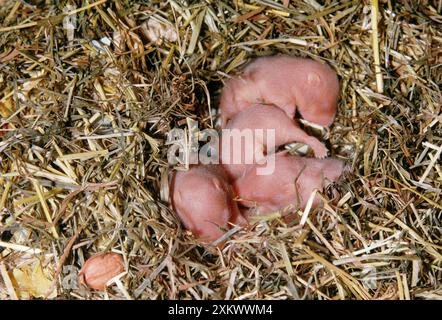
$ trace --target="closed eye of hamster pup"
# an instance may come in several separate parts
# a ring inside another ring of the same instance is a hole
[[[269,175],[257,175],[256,172],[257,165],[250,167],[245,174],[245,175],[234,182],[234,188],[241,200],[240,203],[246,207],[256,207],[256,214],[260,215],[276,211],[284,208],[292,204],[300,209],[304,209],[309,198],[315,188],[322,192],[328,185],[338,180],[344,169],[344,161],[329,158],[325,159],[319,159],[302,157],[291,155],[286,152],[275,153],[275,170],[273,174]],[[312,208],[317,207],[320,203],[320,197],[315,197]]]
[[[173,208],[177,213],[185,228],[191,231],[201,242],[206,244],[214,241],[223,235],[230,227],[229,222],[238,225],[246,224],[246,221],[239,211],[236,203],[233,199],[233,193],[232,188],[227,181],[227,177],[222,167],[218,165],[196,165],[185,171],[178,171],[173,174],[171,178],[171,200]]]
[[[221,117],[222,127],[226,126],[227,122],[237,113],[257,103],[266,103],[276,105],[285,111],[290,118],[294,117],[297,109],[304,119],[323,126],[330,126],[334,119],[337,109],[340,87],[336,73],[327,65],[310,59],[286,56],[270,56],[257,58],[244,68],[242,74],[227,81],[221,93],[220,100]]]
[[[245,170],[247,166],[245,162],[245,154],[246,150],[255,156],[253,164],[265,156],[265,154],[275,150],[267,150],[267,142],[272,143],[268,138],[266,129],[275,129],[275,145],[273,146],[276,150],[279,146],[292,142],[300,142],[308,144],[313,150],[317,158],[324,158],[327,154],[327,148],[317,138],[310,136],[301,129],[296,122],[289,118],[283,110],[274,105],[265,105],[257,104],[246,109],[235,115],[227,125],[225,129],[238,129],[243,133],[245,129],[251,129],[254,134],[254,145],[245,143],[245,139],[238,135],[233,131],[223,131],[220,148],[221,161],[226,171],[231,179],[237,179]],[[241,150],[237,153],[241,155],[241,163],[236,165],[233,161],[236,147],[240,146]],[[230,153],[223,149],[223,143],[225,139],[230,139],[229,149]],[[255,134],[255,129],[264,129],[263,134]]]

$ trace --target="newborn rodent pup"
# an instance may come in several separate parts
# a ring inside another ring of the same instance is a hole
[[[327,149],[324,144],[316,138],[305,133],[294,120],[289,118],[283,110],[274,105],[266,105],[256,104],[236,114],[228,123],[225,129],[237,129],[242,132],[246,129],[251,129],[254,134],[254,144],[247,143],[244,139],[233,131],[224,131],[221,137],[220,154],[221,161],[230,179],[237,179],[245,172],[247,165],[255,163],[269,153],[275,150],[267,150],[268,142],[272,144],[274,142],[268,140],[267,129],[274,129],[275,140],[275,145],[269,147],[277,148],[282,145],[293,142],[301,142],[310,146],[313,150],[317,158],[324,158],[327,154]],[[245,151],[254,154],[254,163],[245,163]],[[241,163],[236,165],[233,161],[235,150],[237,155],[241,155]],[[225,139],[230,139],[229,150],[223,150],[223,143]],[[255,134],[255,129],[263,129],[263,134]],[[241,147],[241,152],[235,149],[235,147]]]
[[[240,199],[240,203],[244,206],[250,208],[255,207],[258,215],[270,213],[284,208],[291,204],[300,209],[304,209],[309,198],[315,188],[322,192],[328,185],[338,180],[344,169],[344,162],[340,160],[330,158],[324,159],[319,159],[302,157],[291,155],[286,152],[280,152],[275,155],[275,172],[271,175],[256,175],[256,169],[258,164],[253,166],[248,169],[244,176],[235,181],[233,185]],[[320,203],[320,198],[316,196],[313,203],[313,208],[317,207]]]
[[[196,165],[185,171],[178,171],[173,174],[171,180],[171,199],[172,205],[186,229],[190,230],[202,243],[209,243],[221,237],[230,227],[229,222],[238,225],[244,225],[246,221],[239,211],[236,203],[233,199],[233,191],[231,186],[227,181],[227,177],[223,169],[220,165]]]
[[[257,103],[274,104],[286,112],[289,118],[294,118],[297,109],[304,119],[323,126],[330,126],[334,119],[337,109],[340,87],[336,73],[327,65],[311,59],[287,56],[272,56],[256,58],[248,65],[244,69],[240,75],[227,81],[221,93],[220,101],[221,117],[222,126],[225,127],[230,119],[239,112]]]

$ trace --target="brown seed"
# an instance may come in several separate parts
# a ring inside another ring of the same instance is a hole
[[[106,284],[109,280],[121,273],[125,271],[123,260],[120,254],[112,253],[102,253],[93,256],[88,259],[79,273],[79,277],[80,283],[94,289],[103,291],[105,290]]]

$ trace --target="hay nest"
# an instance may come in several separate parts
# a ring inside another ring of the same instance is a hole
[[[31,2],[0,0],[0,217],[0,299],[29,298],[84,299],[409,299],[442,299],[441,186],[442,118],[441,109],[442,53],[442,1],[349,1],[341,2],[312,0],[182,1],[57,1],[55,5],[43,0]],[[216,126],[217,98],[223,81],[252,58],[280,53],[309,57],[329,63],[341,77],[342,91],[338,115],[327,142],[333,156],[349,161],[353,170],[338,186],[343,197],[336,206],[326,201],[323,208],[301,213],[303,224],[286,225],[277,213],[242,230],[234,229],[225,249],[204,250],[181,226],[167,203],[167,133],[173,128],[186,128],[189,119],[197,120],[201,129]],[[76,282],[78,271],[91,254],[108,251],[122,254],[128,271],[105,292],[91,291]]]

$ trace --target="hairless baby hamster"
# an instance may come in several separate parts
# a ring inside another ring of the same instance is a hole
[[[317,138],[308,135],[300,128],[296,122],[289,118],[283,110],[273,105],[266,105],[256,104],[236,114],[227,125],[221,136],[221,143],[220,147],[221,161],[228,174],[230,179],[236,179],[244,172],[248,164],[254,164],[262,158],[269,152],[272,152],[280,146],[292,142],[300,142],[305,143],[311,147],[318,158],[324,158],[327,154],[327,149]],[[246,163],[246,154],[248,151],[248,155],[254,155],[253,162]],[[274,140],[270,140],[270,136],[268,130],[274,130]],[[246,133],[251,133],[253,141],[247,141]],[[262,132],[258,134],[257,129],[262,129]],[[242,158],[234,159],[234,156]]]
[[[190,230],[202,243],[209,243],[221,237],[230,227],[229,222],[238,225],[246,224],[246,221],[239,211],[236,203],[233,199],[233,189],[227,181],[227,177],[222,167],[218,165],[196,165],[185,171],[178,171],[172,176],[171,185],[171,201],[174,208],[186,229]]]
[[[309,198],[315,188],[322,192],[330,184],[338,180],[344,169],[344,162],[340,160],[331,158],[321,159],[302,157],[291,155],[286,152],[280,152],[275,155],[275,169],[273,175],[256,175],[256,169],[259,164],[253,166],[248,169],[245,175],[234,182],[234,188],[241,200],[243,206],[256,208],[256,214],[265,214],[282,209],[291,204],[300,209],[304,209]],[[313,203],[313,208],[317,207],[320,203],[320,198],[316,196]]]
[[[221,93],[220,103],[222,126],[226,126],[227,122],[237,113],[257,103],[264,103],[273,104],[284,110],[290,118],[294,118],[297,109],[304,119],[323,126],[331,126],[336,113],[340,89],[339,81],[336,74],[330,66],[311,59],[286,56],[272,56],[256,58],[244,68],[241,74],[227,81]]]

